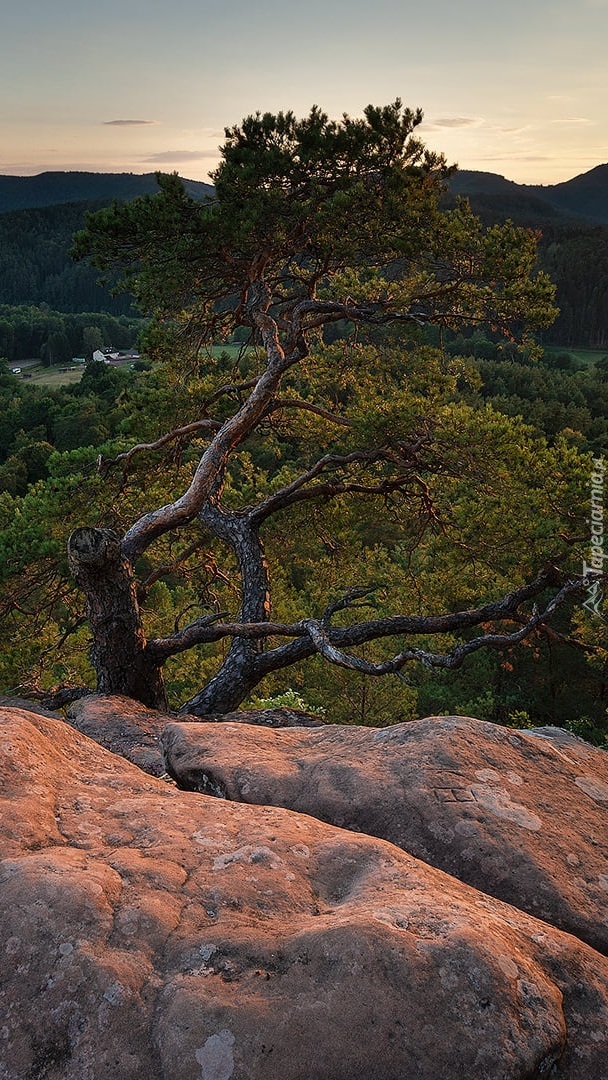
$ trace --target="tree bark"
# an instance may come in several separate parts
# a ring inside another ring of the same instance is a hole
[[[207,528],[231,547],[237,557],[241,580],[241,607],[239,619],[244,623],[266,622],[270,615],[270,599],[268,566],[258,528],[253,525],[247,515],[227,512],[210,503],[200,513],[199,518]],[[265,647],[263,640],[235,637],[220,669],[202,690],[180,708],[180,712],[201,716],[230,712],[237,708],[262,678],[258,668],[258,657]]]
[[[147,652],[132,566],[122,555],[120,538],[113,530],[83,527],[74,531],[68,540],[68,561],[73,576],[85,594],[87,617],[90,623],[93,640],[89,656],[97,675],[97,690],[101,693],[126,695],[154,708],[163,709],[168,707],[161,668]]]
[[[248,650],[243,647],[243,639],[234,639],[229,651],[220,669],[209,681],[202,690],[178,709],[180,715],[193,715],[201,717],[226,714],[237,709],[253,689],[259,684],[263,677]]]

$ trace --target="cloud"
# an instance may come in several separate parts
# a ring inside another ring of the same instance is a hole
[[[506,162],[510,161],[521,162],[531,162],[552,161],[555,159],[549,156],[515,153],[508,153],[479,156],[476,160],[487,162]]]
[[[580,117],[572,116],[574,117],[565,117],[560,119],[556,119],[550,122],[556,124],[579,124],[588,125],[594,122],[588,118]]]
[[[432,129],[443,128],[458,128],[477,125],[482,122],[478,118],[462,117],[446,117],[438,118],[430,121],[425,126]]]
[[[160,152],[151,156],[141,159],[141,163],[165,163],[200,160],[207,159],[217,159],[218,155],[217,151],[201,151],[176,150],[170,151]]]
[[[114,120],[102,122],[104,126],[129,126],[152,125],[156,124],[158,121],[139,119],[114,119]]]

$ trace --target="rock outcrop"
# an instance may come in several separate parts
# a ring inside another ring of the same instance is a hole
[[[36,701],[32,701],[21,697],[0,694],[0,708],[13,708],[24,709],[27,711],[57,718],[62,720],[62,714],[47,707]]]
[[[545,1077],[598,1080],[608,1058],[608,960],[579,940],[471,888],[381,840],[348,832],[280,807],[241,805],[178,790],[110,753],[58,720],[17,710],[0,710],[1,776],[0,1077],[4,1080],[289,1080],[457,1080],[520,1080]]]
[[[182,787],[222,794],[229,800],[287,807],[345,828],[383,838],[478,889],[499,898],[575,935],[608,954],[608,754],[563,731],[546,728],[536,734],[504,728],[464,717],[433,717],[384,729],[330,726],[315,731],[291,730],[279,732],[202,724],[169,724],[162,737],[168,770]]]
[[[166,724],[176,719],[175,714],[166,714],[147,707],[129,698],[118,695],[103,695],[91,694],[78,699],[71,704],[67,713],[68,723],[112,752],[121,755],[151,775],[159,777],[164,774],[165,769],[159,737]],[[277,709],[241,710],[218,717],[208,717],[206,722],[229,722],[276,728],[299,726],[304,727],[318,727],[323,725],[318,718],[298,710],[278,708]],[[181,716],[181,722],[199,721],[199,717]],[[31,709],[50,715],[47,710]],[[16,704],[7,698],[4,704]],[[21,701],[19,705],[27,707],[27,703]]]
[[[160,734],[168,722],[176,717],[149,708],[129,698],[118,695],[91,695],[79,699],[71,704],[67,712],[67,722],[83,734],[97,742],[106,749],[125,758],[149,774],[158,777],[165,773],[162,749],[159,744]]]

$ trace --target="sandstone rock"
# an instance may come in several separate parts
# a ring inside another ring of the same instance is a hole
[[[180,785],[243,802],[284,806],[345,828],[385,838],[410,853],[480,889],[576,935],[608,954],[608,754],[566,733],[547,728],[533,735],[462,717],[433,717],[384,729],[330,726],[317,731],[290,730],[278,732],[222,726],[169,724],[162,737],[168,770]]]
[[[571,1080],[598,1080],[608,1058],[608,961],[586,945],[427,866],[384,841],[353,834],[281,808],[238,805],[179,790],[153,778],[53,718],[0,709],[1,786],[0,943],[0,1077],[4,1080],[289,1080],[518,1080],[551,1076]]]
[[[316,728],[325,726],[324,721],[317,716],[298,709],[279,707],[275,708],[255,709],[241,709],[224,714],[205,716],[205,722],[214,722],[223,723],[228,722],[241,723],[273,728],[296,727],[312,727]],[[200,716],[180,716],[180,720],[200,722]]]
[[[70,705],[66,721],[83,734],[94,740],[107,749],[124,757],[151,775],[159,777],[165,772],[162,752],[159,745],[159,736],[165,725],[175,717],[146,707],[130,698],[117,695],[91,695],[79,699]]]
[[[29,712],[38,713],[42,715],[51,716],[62,719],[61,714],[35,701],[19,697],[0,694],[0,708],[7,708],[5,707],[24,709]]]
[[[129,698],[118,695],[95,695],[78,698],[69,707],[66,720],[75,728],[109,750],[124,757],[152,775],[161,777],[165,769],[162,752],[159,746],[159,736],[166,724],[176,719],[175,714],[165,714],[149,708]],[[323,726],[318,718],[298,710],[282,709],[239,710],[229,714],[207,718],[207,722],[222,722],[227,721],[276,728],[299,726],[310,727]],[[179,718],[182,722],[199,721],[198,717],[186,715]],[[40,711],[47,715],[53,715],[46,710],[30,708],[30,711]],[[28,708],[27,703],[22,701],[18,705]],[[17,704],[7,699],[6,704]]]

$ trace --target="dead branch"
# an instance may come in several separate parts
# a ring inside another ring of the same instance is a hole
[[[364,607],[369,605],[365,598],[376,593],[381,586],[375,585],[368,587],[356,586],[352,588],[341,598],[329,604],[324,612],[320,622],[323,627],[327,627],[334,615],[339,611],[348,609]]]
[[[374,463],[386,456],[386,450],[382,448],[374,451],[355,451],[347,455],[325,455],[288,485],[268,497],[249,512],[249,519],[252,525],[259,525],[274,513],[304,499],[318,498],[324,495],[341,493],[345,490],[344,483],[328,485],[324,491],[320,486],[305,491],[305,487],[327,470],[344,468],[353,463]]]
[[[159,580],[174,572],[184,565],[190,557],[198,552],[205,545],[204,541],[199,539],[193,543],[170,562],[159,567],[151,573],[141,585],[140,589],[143,596]],[[212,553],[206,553],[207,559],[213,559]]]

